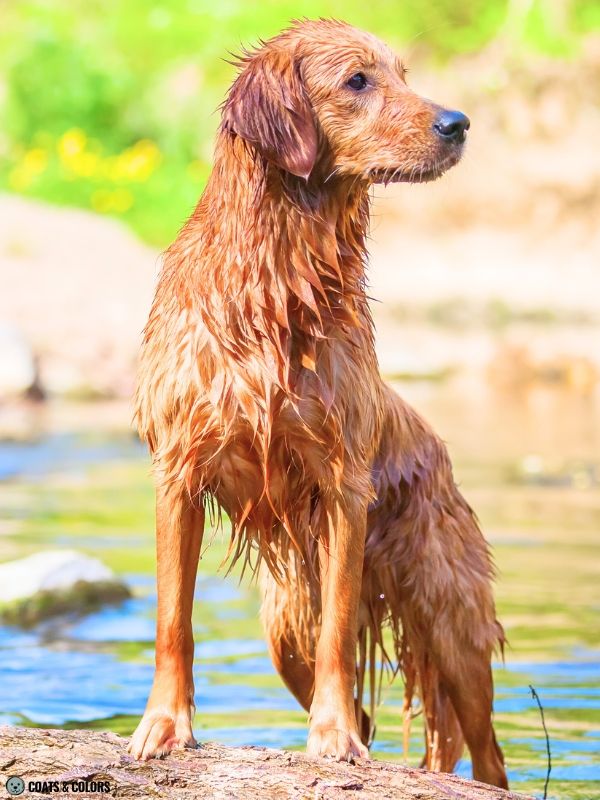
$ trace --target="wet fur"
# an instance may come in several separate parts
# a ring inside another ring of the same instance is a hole
[[[380,379],[365,288],[366,242],[372,181],[432,179],[458,160],[460,151],[441,148],[430,131],[437,106],[411,93],[404,82],[404,67],[382,43],[339,22],[302,22],[239,60],[240,73],[225,103],[215,150],[214,169],[199,204],[173,245],[168,249],[144,338],[136,400],[137,427],[152,451],[157,487],[158,586],[157,674],[146,713],[132,740],[132,753],[145,758],[193,741],[189,708],[193,703],[191,597],[206,510],[227,513],[232,527],[230,555],[260,570],[264,597],[262,616],[273,660],[289,688],[311,714],[310,751],[348,758],[361,755],[375,728],[376,660],[382,657],[406,679],[405,721],[409,725],[413,693],[420,697],[426,714],[426,767],[450,772],[467,741],[473,758],[475,778],[506,786],[502,757],[491,726],[491,652],[504,638],[493,607],[490,556],[473,514],[455,486],[446,449],[429,427]],[[361,58],[388,77],[383,97],[355,98],[330,90]],[[355,681],[359,697],[369,681],[372,700],[369,715],[352,699]],[[392,647],[384,645],[384,630],[391,629]]]

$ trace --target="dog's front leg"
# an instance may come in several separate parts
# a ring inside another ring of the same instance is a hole
[[[315,689],[310,714],[310,727],[307,750],[310,755],[330,756],[338,760],[351,760],[356,756],[366,758],[369,752],[361,741],[357,726],[354,697],[358,616],[366,529],[366,505],[357,501],[349,511],[336,508],[329,520],[327,541],[319,540],[322,607],[322,625],[316,652]]]
[[[146,759],[163,755],[175,748],[195,745],[192,729],[194,702],[193,666],[194,644],[191,619],[196,574],[204,524],[204,511],[192,507],[184,487],[172,485],[157,489],[156,526],[157,548],[157,581],[158,595],[155,674],[153,684],[144,715],[132,737],[128,750],[136,758]]]

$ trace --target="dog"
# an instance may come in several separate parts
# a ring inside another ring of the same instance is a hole
[[[402,62],[376,37],[335,20],[305,20],[239,57],[237,76],[222,107],[212,173],[198,205],[167,252],[143,340],[135,405],[138,430],[152,452],[156,489],[157,574],[158,598],[155,677],[145,712],[129,744],[131,755],[142,760],[195,744],[191,726],[194,707],[192,601],[205,517],[225,512],[231,522],[230,556],[260,570],[263,595],[262,618],[272,659],[286,685],[310,715],[307,753],[343,760],[366,757],[374,728],[376,672],[382,662],[403,673],[405,688],[404,720],[406,740],[414,694],[424,707],[427,769],[451,772],[467,743],[476,780],[506,787],[504,761],[492,727],[491,651],[505,642],[490,589],[494,566],[472,511],[456,488],[446,448],[428,425],[381,380],[374,348],[374,330],[365,291],[366,244],[371,184],[432,181],[460,160],[469,123],[465,114],[444,109],[410,91]],[[367,677],[370,681],[370,711],[362,710]]]

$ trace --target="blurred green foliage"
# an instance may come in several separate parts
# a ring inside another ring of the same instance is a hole
[[[380,0],[365,3],[358,0],[265,0],[257,5],[239,0],[101,0],[14,0],[0,5],[0,187],[57,203],[76,205],[121,217],[149,242],[162,245],[170,239],[192,209],[208,173],[218,106],[233,72],[225,60],[228,52],[276,33],[293,18],[327,16],[342,18],[374,32],[411,54],[438,60],[481,49],[500,36],[510,40],[513,47],[563,56],[575,55],[580,36],[600,25],[600,4],[595,0],[467,0],[458,4],[449,0],[404,0],[403,4]]]

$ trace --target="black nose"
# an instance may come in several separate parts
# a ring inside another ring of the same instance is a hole
[[[449,142],[464,143],[466,132],[470,126],[470,121],[466,115],[458,111],[446,110],[442,110],[438,115],[433,125],[434,129],[438,135]]]

